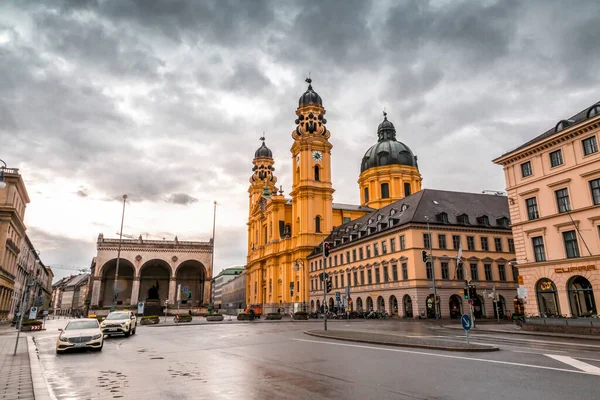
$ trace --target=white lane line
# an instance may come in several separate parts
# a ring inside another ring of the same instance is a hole
[[[510,350],[508,351],[519,353],[537,354],[537,355],[541,354],[538,352],[528,351]],[[554,352],[567,353],[567,351],[551,350]]]
[[[517,342],[522,341],[536,343],[541,343],[547,345],[557,345],[577,347],[583,347],[600,348],[600,345],[582,344],[573,343],[569,342],[563,342],[549,341],[539,340],[520,338],[515,338],[507,339],[506,337],[502,337],[491,335],[486,335],[478,334],[473,336],[473,338],[480,337],[484,337],[491,338],[508,340]]]
[[[576,359],[566,356],[559,355],[543,354],[546,356],[574,367],[583,371],[587,372],[591,374],[600,375],[600,368]]]
[[[443,354],[423,352],[418,351],[395,349],[370,346],[341,343],[327,342],[314,340],[300,339],[293,339],[291,340],[313,343],[329,345],[352,347],[369,349],[374,350],[396,352],[422,355],[436,357],[474,361],[508,365],[525,367],[537,369],[542,369],[565,372],[590,375],[600,375],[600,374],[583,371],[536,365],[526,364],[513,362],[476,358]]]

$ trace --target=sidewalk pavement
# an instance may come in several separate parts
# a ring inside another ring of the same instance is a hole
[[[596,335],[567,334],[567,333],[542,332],[538,331],[528,331],[516,328],[512,325],[505,324],[501,327],[495,327],[488,324],[481,324],[479,325],[475,325],[472,332],[501,333],[540,336],[561,338],[591,340],[600,340],[600,336]],[[452,329],[463,330],[462,326],[450,325],[443,325],[442,328],[447,328]],[[512,329],[506,327],[511,325]]]
[[[207,325],[224,324],[245,324],[268,323],[313,323],[318,322],[323,323],[323,319],[294,320],[288,315],[284,315],[281,320],[267,320],[263,315],[260,319],[256,319],[252,321],[246,320],[237,321],[237,316],[228,316],[224,315],[223,321],[207,321],[205,317],[194,316],[191,322],[186,322],[174,323],[174,316],[165,317],[161,315],[159,324],[153,325],[142,325],[148,327],[171,326]],[[328,319],[328,322],[363,322],[369,320],[361,319]],[[142,326],[140,321],[142,317],[138,317],[138,327]]]
[[[384,334],[369,332],[325,330],[313,330],[303,332],[308,335],[323,338],[356,342],[382,345],[440,350],[450,351],[473,352],[487,352],[500,350],[497,346],[474,344],[467,345],[465,342],[450,342],[442,340],[423,337],[412,337],[390,334]]]
[[[30,364],[28,349],[28,337],[21,333],[16,356],[13,356],[14,348],[16,340],[16,330],[8,324],[0,324],[0,377],[2,377],[0,384],[0,399],[6,400],[27,399],[34,399],[34,392]]]

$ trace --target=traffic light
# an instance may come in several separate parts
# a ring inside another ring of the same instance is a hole
[[[469,293],[470,289],[467,287],[465,287],[464,290],[464,299],[468,299],[467,300],[470,298]]]
[[[325,272],[322,273],[318,276],[320,276],[320,280],[323,281],[328,279],[328,274]]]
[[[328,294],[332,289],[332,282],[331,280],[327,280],[326,291]]]
[[[476,288],[474,285],[469,285],[468,291],[470,300],[471,299],[475,299],[477,295]]]
[[[428,262],[428,258],[427,251],[423,250],[422,253],[422,257],[424,262],[426,263]]]
[[[330,251],[330,243],[326,242],[324,242],[324,257],[329,257]]]

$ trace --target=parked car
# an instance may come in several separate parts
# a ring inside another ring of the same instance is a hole
[[[136,333],[137,319],[134,313],[129,311],[113,311],[100,324],[102,330],[105,336],[119,334],[123,334],[128,337],[129,336]]]
[[[56,353],[60,354],[72,349],[81,348],[89,348],[101,351],[103,347],[104,336],[96,319],[80,319],[69,321],[64,329],[59,329],[61,332],[57,340],[56,347]]]

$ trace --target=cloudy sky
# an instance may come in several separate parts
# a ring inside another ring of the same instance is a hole
[[[357,180],[361,156],[376,140],[376,129],[385,106],[399,136],[418,156],[424,187],[465,191],[504,190],[503,172],[491,160],[597,101],[600,78],[600,23],[600,1],[424,1],[235,1],[68,0],[4,1],[0,5],[0,158],[21,171],[31,198],[26,214],[27,231],[48,265],[89,268],[99,232],[114,238],[119,229],[122,193],[129,194],[124,232],[156,239],[207,240],[211,237],[213,201],[218,201],[215,270],[245,263],[248,190],[253,155],[263,131],[275,156],[277,180],[288,194],[291,187],[291,138],[298,98],[307,89],[304,80],[309,72],[326,108],[333,149],[333,180],[336,202],[359,203]],[[56,267],[57,278],[71,271]]]

